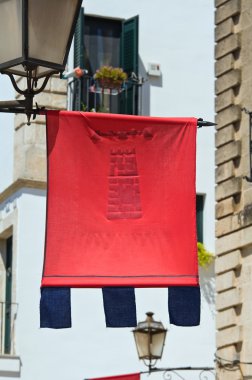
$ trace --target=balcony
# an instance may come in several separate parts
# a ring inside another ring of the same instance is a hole
[[[105,88],[99,87],[98,83],[91,77],[85,74],[85,76],[71,80],[68,84],[68,102],[70,110],[79,110],[85,112],[99,112],[123,114],[141,115],[142,112],[141,107],[141,101],[143,80],[138,78],[134,74],[119,88]]]

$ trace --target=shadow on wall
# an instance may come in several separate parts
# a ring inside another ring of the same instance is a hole
[[[210,266],[205,269],[206,268],[199,268],[200,280],[200,286],[202,295],[205,299],[206,300],[212,315],[213,317],[215,314],[215,287],[214,266],[214,261]]]
[[[139,114],[145,116],[149,116],[150,114],[150,96],[151,86],[159,87],[163,87],[163,77],[161,73],[161,75],[157,77],[153,76],[149,76],[146,70],[142,60],[140,56],[139,57],[139,76],[144,79],[143,80],[143,84],[140,88],[139,93]]]

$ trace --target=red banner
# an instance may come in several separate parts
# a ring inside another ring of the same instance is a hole
[[[198,285],[196,222],[195,163],[197,118],[157,118],[136,116],[58,111],[48,111],[47,116],[48,189],[45,255],[42,286],[96,287],[113,286],[154,287],[165,287],[173,285]]]
[[[140,380],[140,373],[134,373],[136,374],[130,374],[122,375],[112,376],[99,378],[85,379],[88,380]]]

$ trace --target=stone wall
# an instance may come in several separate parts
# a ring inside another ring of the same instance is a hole
[[[14,182],[21,179],[36,181],[46,181],[46,142],[45,119],[44,115],[37,116],[35,120],[31,120],[31,125],[26,124],[26,116],[20,114],[15,117],[14,153]],[[67,105],[67,98],[66,94],[67,88],[67,82],[55,76],[50,78],[45,90],[34,98],[34,104],[37,103],[39,107],[44,107],[47,109],[66,109]],[[21,88],[25,86],[25,78],[20,78],[18,84]],[[17,98],[23,98],[19,94]],[[40,83],[38,83],[39,88]]]
[[[244,106],[252,112],[252,0],[215,0],[216,11],[215,18],[216,27],[215,32],[215,53],[216,63],[215,67],[216,81],[215,89],[216,97],[215,102],[216,118],[216,176],[216,270],[217,350],[217,354],[222,360],[217,361],[218,377],[224,380],[252,379],[252,366],[242,362],[252,362],[252,250],[252,184],[248,183],[243,177],[249,174],[249,116],[241,110]],[[225,365],[229,365],[232,370],[226,370]]]

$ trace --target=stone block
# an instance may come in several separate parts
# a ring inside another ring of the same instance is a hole
[[[242,30],[244,30],[250,27],[251,27],[251,10],[252,12],[251,5],[251,1],[249,0],[243,0],[241,13],[240,22],[241,26],[242,24]]]
[[[217,349],[216,354],[219,357],[225,359],[231,360],[236,360],[238,356],[237,353],[236,346],[234,345],[230,345],[224,348],[221,348]]]
[[[243,193],[243,197],[244,205],[246,206],[252,204],[252,187],[250,187],[246,189]]]
[[[234,344],[236,344],[242,341],[242,327],[240,326],[235,326],[222,330],[218,331],[216,335],[216,342],[217,348],[218,348]]]
[[[226,162],[234,159],[241,156],[241,142],[239,141],[233,141],[229,143],[218,148],[215,155],[215,161],[216,165],[220,165]]]
[[[244,287],[245,283],[247,285],[250,287],[252,286],[252,264],[248,264],[246,265],[244,260],[242,268],[242,283]],[[251,257],[252,252],[252,248],[250,248],[248,254],[247,252],[247,256]],[[249,302],[249,305],[248,305],[251,311],[251,307],[250,303]],[[244,295],[245,298],[246,294],[246,292]],[[250,297],[252,295],[249,295],[249,299]],[[251,289],[248,290],[251,292]],[[251,312],[250,313],[247,314],[251,314]]]
[[[221,255],[230,251],[232,251],[252,244],[252,226],[248,226],[250,227],[247,227],[232,233],[232,234],[221,237],[216,240],[216,253],[217,255]]]
[[[218,77],[231,70],[234,68],[234,57],[232,53],[231,53],[219,59],[215,62],[215,73],[216,77]]]
[[[240,70],[232,70],[225,74],[224,74],[218,78],[217,79],[215,83],[215,91],[217,95],[221,93],[237,86],[240,85],[241,79],[241,75]],[[231,104],[233,100],[233,94],[229,93],[226,100],[231,99]],[[224,94],[220,99],[224,98]],[[222,103],[224,103],[224,100],[222,100]]]
[[[228,1],[230,0],[215,0],[215,7],[217,8],[221,5],[227,2]]]
[[[42,181],[46,181],[47,170],[46,159],[46,152],[45,148],[38,147],[34,146],[31,146],[31,148],[27,150],[25,160],[25,178],[34,179]]]
[[[38,94],[36,98],[37,102],[40,106],[43,106],[49,109],[66,109],[67,103],[67,97],[63,94],[57,94],[44,92],[39,94]]]
[[[15,159],[14,164],[14,168],[13,177],[14,181],[19,178],[21,178],[24,176],[25,160],[25,155],[24,144],[20,145],[15,145],[14,148],[14,157]]]
[[[229,197],[239,193],[241,192],[242,180],[242,178],[236,177],[233,178],[228,180],[217,185],[216,190],[216,200],[219,201],[223,199],[229,198]]]
[[[216,257],[215,262],[215,270],[216,274],[219,274],[224,273],[229,271],[234,270],[240,267],[241,265],[241,254],[240,250],[235,250],[224,255]]]
[[[15,114],[14,121],[14,125],[15,131],[16,131],[20,128],[24,126],[27,122],[27,118],[26,115],[22,114],[17,114],[16,116]]]
[[[35,131],[34,126],[33,124],[29,125],[25,124],[23,128],[24,128],[24,144],[31,144],[35,143]]]
[[[238,214],[234,215],[230,215],[217,221],[215,230],[216,232],[216,237],[219,237],[228,234],[237,230],[241,228],[242,226],[241,219],[240,219]]]
[[[216,46],[215,44],[215,59],[218,59],[227,55],[234,52],[240,48],[240,39],[238,34],[233,34],[229,36],[218,42]]]
[[[228,36],[219,41],[215,46],[215,59],[218,60],[219,60],[235,52],[240,49],[241,43],[239,34],[232,34]]]
[[[60,93],[65,95],[66,97],[67,91],[67,80],[60,79],[59,77],[53,77],[51,80],[51,92],[56,93]]]
[[[216,206],[215,211],[216,209],[216,218],[219,219],[223,217],[228,215],[233,214],[234,210],[234,201],[233,196],[222,201],[217,203]]]
[[[230,270],[230,271],[223,273],[217,276],[216,277],[216,291],[219,292],[225,291],[236,287],[236,279],[235,275],[234,270]]]
[[[216,379],[220,380],[245,380],[242,376],[241,378],[241,373],[239,367],[235,367],[232,371],[228,370],[228,371],[223,367],[218,367],[217,370],[217,375]],[[228,362],[223,361],[223,365],[226,365],[227,363]]]
[[[252,224],[252,204],[249,204],[245,206],[244,207],[239,213],[239,216],[241,223],[243,226],[247,226]]]
[[[240,0],[230,0],[217,8],[215,15],[215,23],[218,24],[230,17],[232,17],[240,13],[241,6],[240,5]]]
[[[34,126],[35,132],[35,140],[37,144],[40,144],[46,146],[46,128],[44,124],[37,124]]]
[[[234,176],[234,165],[232,160],[231,160],[217,167],[216,170],[215,175],[216,183],[220,184],[219,183],[224,181]]]
[[[246,328],[249,326],[251,326],[251,320],[249,324],[248,322],[248,325],[243,327],[243,340],[241,356],[240,360],[244,362],[248,361],[247,358],[250,358],[252,350],[251,331],[248,331],[250,330]],[[251,380],[251,364],[250,367],[250,372],[247,372],[247,376],[250,376],[245,378]],[[250,359],[249,361],[251,361]]]
[[[228,18],[228,19],[218,25],[217,26],[215,29],[215,41],[217,42],[233,33],[234,25],[233,20],[232,18]]]
[[[14,142],[14,146],[19,149],[22,149],[22,147],[24,143],[24,128],[19,128],[19,129],[15,131],[14,136],[15,137]]]
[[[231,308],[217,313],[216,318],[216,328],[220,330],[220,329],[236,326],[237,322],[236,314],[234,308]]]
[[[217,148],[230,142],[234,140],[235,134],[234,130],[234,126],[231,124],[220,130],[217,130],[215,136],[215,144]]]
[[[243,376],[243,379],[250,379],[248,380],[252,379],[251,370],[251,364],[240,364],[241,371]],[[251,355],[251,352],[250,353]]]
[[[217,124],[216,129],[218,130],[230,124],[240,121],[241,117],[241,110],[239,106],[231,106],[233,107],[229,107],[222,111],[217,114],[216,118],[216,122]]]
[[[36,125],[41,124],[39,125],[43,124],[45,127],[46,121],[46,116],[44,115],[36,115],[36,119],[34,121],[33,119],[33,124]]]
[[[224,292],[220,293],[217,294],[216,299],[216,310],[218,311],[226,309],[240,305],[242,302],[241,293],[240,289],[234,288],[235,289],[228,290]],[[233,343],[228,343],[231,344]]]
[[[219,94],[215,99],[215,111],[218,112],[234,104],[234,93],[233,88],[231,88],[226,91]],[[220,79],[220,80],[224,77],[220,77],[217,81]]]
[[[51,79],[50,77],[46,85],[44,90],[42,91],[49,92],[50,90],[52,77]],[[39,88],[43,85],[44,81],[44,78],[40,78],[42,79],[39,79],[37,84],[37,88]]]

